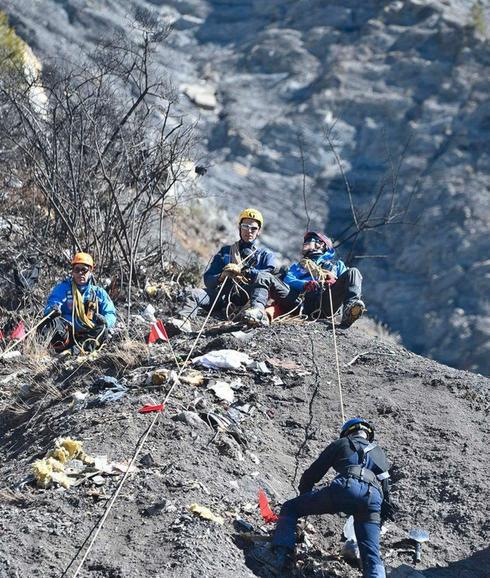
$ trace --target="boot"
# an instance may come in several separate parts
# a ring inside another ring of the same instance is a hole
[[[360,318],[366,309],[365,305],[363,301],[359,299],[356,299],[346,304],[343,308],[343,313],[341,322],[340,327],[347,328],[351,326],[356,320]]]
[[[252,557],[258,562],[263,565],[274,574],[280,575],[289,561],[292,550],[285,546],[272,546],[269,544],[258,544],[253,549],[251,553]]]
[[[265,310],[264,306],[255,306],[249,308],[244,311],[242,315],[242,319],[250,326],[254,327],[263,326],[269,326],[269,319]]]

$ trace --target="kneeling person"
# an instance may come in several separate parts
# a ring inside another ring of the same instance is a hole
[[[50,343],[56,351],[60,352],[71,347],[76,346],[85,351],[91,351],[98,348],[107,338],[109,329],[116,324],[116,312],[114,304],[105,290],[94,283],[92,273],[94,265],[92,256],[86,253],[77,253],[72,259],[72,275],[53,288],[48,298],[44,313],[50,317],[40,328],[40,333],[50,339]]]
[[[237,306],[245,306],[249,301],[249,305],[242,315],[243,320],[251,325],[268,325],[268,319],[265,309],[270,294],[276,298],[285,298],[289,290],[274,274],[276,263],[275,255],[271,251],[257,246],[257,240],[260,235],[264,221],[261,213],[257,209],[249,208],[241,212],[238,219],[239,229],[239,240],[232,245],[226,245],[217,253],[204,273],[204,289],[193,289],[187,294],[184,306],[179,312],[179,318],[171,319],[167,324],[182,331],[191,331],[189,319],[195,318],[200,308],[208,311],[217,297],[221,283],[226,283],[213,310],[223,310],[229,302]]]
[[[302,475],[299,486],[300,496],[285,502],[282,506],[272,541],[272,549],[257,548],[254,553],[255,558],[275,570],[282,570],[292,555],[296,539],[296,523],[300,517],[312,515],[343,513],[354,516],[354,527],[363,567],[363,578],[385,578],[385,569],[380,554],[380,526],[382,521],[394,518],[395,507],[389,497],[389,466],[385,453],[374,440],[374,427],[363,418],[354,418],[344,423],[341,429],[340,438],[328,445],[318,458]],[[315,490],[314,485],[319,482],[331,467],[338,473],[329,485],[321,489]]]

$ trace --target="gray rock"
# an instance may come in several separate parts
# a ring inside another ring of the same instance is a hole
[[[220,198],[233,219],[237,206],[258,204],[267,218],[262,240],[287,259],[296,259],[306,220],[302,190],[304,176],[310,226],[322,228],[338,240],[353,221],[343,179],[324,135],[335,121],[334,135],[359,215],[368,211],[374,193],[385,183],[376,210],[381,221],[390,209],[393,182],[396,186],[392,215],[405,207],[415,187],[408,214],[397,219],[406,225],[381,227],[360,236],[352,256],[385,255],[384,259],[352,259],[351,264],[360,267],[364,277],[364,294],[370,314],[401,335],[405,345],[420,353],[462,368],[490,374],[490,319],[488,266],[480,263],[490,251],[488,193],[490,123],[489,80],[490,46],[475,26],[470,0],[401,1],[397,2],[318,0],[295,2],[284,0],[227,2],[222,0],[137,0],[138,7],[158,8],[176,27],[157,55],[159,65],[177,84],[195,87],[211,80],[204,72],[212,67],[212,81],[219,95],[219,108],[212,91],[180,100],[178,112],[195,116],[197,106],[206,109],[199,121],[199,142],[214,159],[204,182],[214,198]],[[75,2],[0,0],[1,5],[42,62],[52,55],[76,59],[82,50],[89,52],[108,30],[128,31],[126,2],[98,3],[97,8],[83,9]],[[343,242],[338,254],[346,259],[353,245]]]

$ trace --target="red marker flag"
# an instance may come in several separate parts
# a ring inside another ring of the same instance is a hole
[[[149,335],[147,339],[148,344],[154,343],[160,340],[164,341],[168,341],[169,339],[162,320],[157,320],[151,324],[151,327]]]
[[[143,413],[160,412],[164,410],[164,405],[163,403],[161,404],[154,404],[156,405],[150,404],[146,404],[140,408],[139,407],[138,413]]]
[[[24,339],[26,334],[24,321],[20,321],[12,332],[10,336],[12,340],[18,340],[20,341]]]
[[[260,512],[264,520],[267,524],[276,522],[278,520],[278,516],[271,510],[268,499],[263,489],[259,489],[258,495]]]

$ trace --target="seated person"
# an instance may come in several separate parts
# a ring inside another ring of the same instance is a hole
[[[232,245],[226,245],[215,255],[203,276],[205,288],[192,289],[187,294],[185,304],[178,314],[178,318],[169,319],[166,325],[176,331],[191,331],[190,319],[194,318],[200,309],[209,310],[219,292],[222,283],[226,283],[215,306],[214,311],[224,310],[230,302],[237,306],[242,307],[250,303],[242,315],[243,320],[250,325],[268,325],[269,321],[265,309],[270,293],[275,297],[286,297],[289,290],[274,274],[276,259],[272,251],[262,248],[258,248],[256,242],[262,230],[263,218],[258,210],[250,208],[241,212],[238,219],[239,229],[239,240]]]
[[[349,327],[365,312],[365,306],[361,298],[362,275],[357,268],[349,268],[340,260],[334,260],[335,252],[332,242],[325,234],[314,232],[307,232],[304,236],[303,251],[303,258],[300,262],[292,264],[283,280],[290,288],[289,294],[285,300],[280,300],[279,304],[283,310],[292,309],[299,306],[302,301],[300,297],[304,293],[303,308],[303,313],[309,316],[329,317],[333,314],[342,306],[342,316],[341,327]],[[333,311],[330,311],[330,301],[328,285],[331,287]]]
[[[48,298],[44,313],[50,317],[40,328],[40,333],[48,339],[55,350],[59,352],[74,346],[86,352],[98,349],[108,336],[108,329],[114,327],[116,320],[116,311],[112,300],[104,289],[94,284],[92,273],[94,265],[92,256],[86,253],[80,252],[73,257],[71,277],[67,278],[53,288]]]

